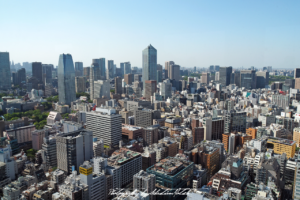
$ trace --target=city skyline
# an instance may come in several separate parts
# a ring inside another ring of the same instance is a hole
[[[1,38],[7,38],[1,41],[1,52],[10,52],[10,60],[16,63],[23,62],[40,62],[57,66],[57,56],[62,53],[71,53],[75,62],[83,62],[84,67],[90,66],[94,58],[104,57],[108,60],[113,60],[120,68],[120,63],[129,61],[132,66],[142,67],[141,52],[145,46],[151,44],[158,50],[157,63],[162,64],[172,59],[182,67],[190,68],[194,66],[201,67],[206,67],[210,65],[231,66],[235,68],[254,66],[258,68],[265,66],[273,66],[273,68],[294,68],[299,67],[300,59],[297,53],[300,49],[299,45],[300,41],[297,36],[300,30],[299,23],[300,15],[297,9],[300,3],[296,1],[283,2],[279,1],[250,2],[228,1],[224,2],[220,1],[211,2],[193,1],[189,3],[177,1],[166,1],[162,2],[154,1],[149,5],[144,2],[133,1],[129,2],[119,2],[114,11],[115,15],[108,15],[109,8],[114,6],[115,2],[92,1],[88,4],[84,2],[76,3],[52,1],[32,3],[28,2],[1,2],[0,15],[4,20],[0,21],[1,26],[11,31],[17,26],[22,33],[15,31],[0,32]],[[154,10],[162,15],[144,16],[145,6],[150,10]],[[55,15],[44,16],[42,7],[56,10]],[[76,31],[70,30],[64,28],[66,22],[72,27],[76,27]],[[179,15],[163,13],[166,8]],[[102,11],[96,15],[91,15],[97,11],[100,6]],[[10,10],[14,10],[19,15],[11,15]],[[66,7],[70,9],[56,9]],[[177,31],[168,31],[169,28]],[[98,28],[95,24],[101,24]],[[23,20],[19,20],[21,15]]]

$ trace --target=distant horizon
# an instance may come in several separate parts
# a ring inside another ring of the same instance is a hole
[[[300,11],[300,1],[296,0],[285,1],[279,0],[252,1],[222,0],[209,1],[195,0],[186,1],[174,0],[167,0],[163,1],[153,0],[151,2],[135,0],[129,1],[112,1],[92,0],[79,2],[70,0],[60,1],[56,0],[48,1],[1,1],[0,14],[0,25],[5,31],[0,32],[1,51],[6,51],[10,53],[10,60],[16,63],[29,62],[40,62],[57,66],[60,53],[66,52],[71,54],[74,62],[81,61],[86,67],[91,65],[92,59],[104,57],[108,60],[113,60],[119,68],[121,62],[131,62],[132,66],[142,67],[142,51],[150,44],[157,49],[157,63],[163,65],[167,61],[173,61],[182,67],[189,68],[196,66],[200,68],[206,68],[214,62],[222,66],[228,66],[248,68],[252,66],[259,68],[266,66],[271,66],[275,69],[289,69],[300,68]],[[51,12],[44,13],[46,8]]]

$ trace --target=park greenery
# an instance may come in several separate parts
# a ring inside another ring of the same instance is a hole
[[[285,76],[269,76],[269,84],[273,83],[274,82],[283,82],[287,79],[293,79],[293,77]]]
[[[3,115],[6,121],[16,120],[23,117],[27,117],[31,119],[34,119],[35,121],[34,126],[35,124],[36,129],[43,129],[43,128],[47,123],[47,118],[49,114],[48,112],[43,112],[43,113],[39,110],[28,110],[30,111],[22,112],[17,112],[10,114],[5,114]]]
[[[32,161],[35,160],[35,155],[37,151],[38,150],[30,149],[26,151],[26,155],[28,159]]]

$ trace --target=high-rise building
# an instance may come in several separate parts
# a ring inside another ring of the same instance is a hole
[[[165,63],[165,77],[164,78],[166,79],[170,77],[170,66],[176,64],[172,61],[168,61],[166,62]]]
[[[209,84],[210,78],[210,74],[208,73],[202,73],[201,79],[201,83]]]
[[[125,62],[124,65],[124,74],[131,74],[131,66],[130,62]]]
[[[43,76],[43,84],[50,83],[52,83],[52,75],[53,65],[51,64],[42,64]]]
[[[71,55],[69,54],[61,54],[59,58],[58,73],[58,86],[59,102],[60,104],[64,104],[71,105],[71,101],[72,102],[76,100],[75,83],[75,74],[73,60]]]
[[[297,162],[297,166],[295,168],[293,189],[293,199],[300,199],[300,176],[299,178],[300,170],[300,162]]]
[[[43,74],[42,63],[40,62],[33,62],[32,65],[32,77],[36,78],[39,82],[39,84],[42,84],[43,82]]]
[[[94,76],[95,72],[95,67],[92,63],[91,67],[89,67],[90,71],[89,69],[89,79],[90,95],[90,99],[93,100],[95,99],[94,91],[94,87],[95,75]]]
[[[21,83],[26,83],[26,72],[25,68],[20,68],[22,69],[17,70],[17,85],[19,85],[20,87]]]
[[[102,69],[101,69],[99,64],[100,62],[100,60],[98,59],[93,59],[92,61],[91,68],[93,68],[94,72],[94,81],[100,80],[103,80],[103,78],[101,79]]]
[[[143,57],[143,70],[142,81],[144,85],[146,80],[157,80],[157,50],[151,45],[150,45],[145,49],[144,49],[142,53]],[[145,86],[143,87],[145,88]]]
[[[93,157],[93,134],[92,132],[87,130],[82,129],[75,131],[61,134],[56,137],[57,153],[57,165],[58,169],[60,169],[70,174],[73,170],[72,171],[72,166],[74,166],[76,171],[77,170],[78,170],[80,165],[81,165],[84,161],[89,160]]]
[[[222,85],[224,87],[229,85],[230,84],[230,80],[232,71],[232,67],[231,66],[229,67],[220,67],[219,70],[219,81]]]
[[[155,190],[156,178],[157,177],[153,174],[148,173],[142,170],[141,171],[134,175],[133,178],[133,190],[138,190],[143,191],[147,193],[150,193]],[[156,200],[155,195],[151,195],[149,200]]]
[[[97,80],[99,81],[94,81],[94,98],[102,98],[103,96],[109,99],[110,97],[110,84],[109,80]]]
[[[89,78],[90,74],[90,67],[84,67],[84,76],[88,79],[90,79],[90,76]]]
[[[300,68],[295,68],[294,75],[295,80],[296,78],[300,78]]]
[[[269,72],[265,71],[258,71],[260,72],[256,72],[256,87],[259,88],[265,88],[266,85],[269,85]]]
[[[122,78],[120,77],[115,77],[115,94],[122,94]]]
[[[234,110],[230,110],[232,111],[227,111],[227,113],[225,115],[225,121],[224,132],[226,133],[230,133],[234,131],[245,133],[246,133],[246,114],[248,113],[241,111],[242,112],[237,112]]]
[[[170,96],[171,99],[172,95],[172,85],[169,79],[165,80],[164,79],[163,83],[160,83],[160,95],[165,99],[163,100],[167,100]]]
[[[157,85],[156,87],[156,81],[154,80],[146,80],[145,83],[145,87],[144,85],[145,91],[145,96],[146,100],[150,100],[152,98],[150,97],[154,95],[152,94],[156,92]]]
[[[179,65],[171,64],[169,67],[169,79],[173,80],[174,79],[178,81],[179,81],[181,77],[180,74],[180,67]]]
[[[48,136],[43,138],[42,150],[43,150],[45,155],[45,159],[44,161],[48,167],[52,168],[53,167],[57,167],[57,149],[56,140],[56,136],[52,135]]]
[[[157,83],[163,82],[162,81],[162,71],[158,70],[157,71]]]
[[[256,75],[254,70],[242,70],[240,74],[240,83],[241,83],[240,87],[246,87],[244,88],[250,90],[252,89],[256,89]]]
[[[75,76],[83,76],[83,62],[75,62]]]
[[[112,60],[107,60],[107,70],[106,74],[107,72],[106,78],[109,79],[113,79],[115,76],[115,70],[114,61]]]
[[[134,75],[132,74],[124,74],[124,82],[128,85],[132,85],[133,79],[134,79]]]
[[[87,129],[92,131],[95,138],[102,139],[105,145],[117,145],[122,138],[121,117],[121,115],[117,114],[115,109],[101,108],[100,109],[92,112],[87,112],[86,115],[86,127]]]
[[[101,172],[95,173],[93,173],[93,167],[89,161],[84,161],[82,165],[81,164],[79,168],[80,178],[80,182],[88,186],[89,199],[91,200],[106,199],[106,179],[105,174]]]
[[[158,127],[156,126],[150,126],[143,129],[142,139],[143,137],[144,146],[154,145],[152,144],[157,143],[158,143]]]
[[[12,83],[14,86],[18,85],[18,81],[17,72],[12,72]]]
[[[77,77],[79,76],[75,77],[75,87],[76,93],[78,93],[85,92],[86,90],[86,81],[87,81],[86,77],[81,76]]]
[[[125,64],[124,63],[120,63],[120,67],[122,76],[120,77],[123,77],[125,73]]]

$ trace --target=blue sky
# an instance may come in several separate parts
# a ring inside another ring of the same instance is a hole
[[[0,0],[0,51],[8,51],[12,60],[16,62],[31,62],[38,61],[47,64],[58,64],[59,53],[71,53],[74,61],[82,61],[85,67],[90,65],[93,58],[104,57],[115,61],[118,67],[121,62],[131,61],[132,66],[142,67],[142,50],[151,44],[158,50],[158,63],[164,65],[165,61],[172,60],[183,67],[205,67],[216,64],[221,66],[246,67],[254,66],[259,68],[265,66],[273,66],[273,68],[291,68],[300,67],[300,0],[294,0],[218,0],[127,0],[84,0],[80,1],[70,0]]]

